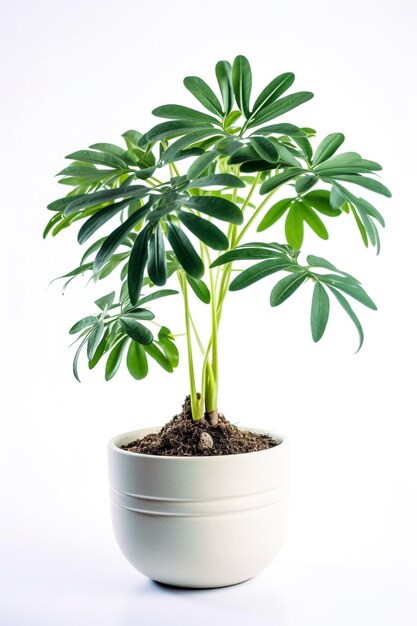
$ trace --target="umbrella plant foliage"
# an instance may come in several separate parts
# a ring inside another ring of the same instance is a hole
[[[256,97],[252,97],[252,72],[247,58],[238,55],[232,64],[220,60],[215,69],[218,90],[214,91],[203,79],[190,75],[183,83],[198,102],[195,109],[175,103],[158,106],[152,113],[163,120],[142,134],[131,129],[123,134],[124,146],[101,142],[66,156],[72,162],[59,173],[59,182],[72,188],[68,194],[47,206],[52,213],[43,236],[54,235],[74,224],[78,226],[78,243],[86,247],[78,266],[65,275],[67,284],[77,276],[87,274],[96,282],[117,271],[121,288],[96,300],[96,311],[74,324],[69,333],[77,336],[78,345],[74,360],[74,374],[78,378],[78,357],[85,351],[90,369],[105,359],[105,379],[113,378],[123,360],[134,379],[146,378],[150,359],[170,373],[178,366],[179,357],[174,336],[167,326],[153,320],[152,300],[182,294],[193,417],[198,420],[206,413],[214,423],[217,416],[218,375],[218,333],[226,293],[243,289],[274,274],[269,305],[277,307],[304,285],[312,285],[310,320],[313,341],[320,341],[327,326],[331,302],[343,309],[356,327],[361,348],[364,330],[351,304],[377,308],[358,280],[322,257],[307,255],[304,263],[299,260],[306,228],[322,239],[328,239],[333,218],[354,219],[362,244],[380,249],[379,228],[385,226],[381,213],[362,194],[392,195],[375,176],[382,166],[354,152],[343,152],[344,135],[337,131],[316,142],[314,129],[294,125],[287,114],[314,97],[309,91],[292,91],[295,75],[287,71],[273,79]],[[205,345],[191,315],[194,297],[210,307],[210,334]],[[246,240],[252,225],[259,232],[268,231],[266,242]],[[196,346],[202,353],[201,383],[197,384],[195,359]],[[234,263],[239,262],[239,270],[232,273]]]

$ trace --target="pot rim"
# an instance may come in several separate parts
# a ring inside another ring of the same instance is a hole
[[[154,427],[142,428],[122,433],[113,437],[108,443],[108,449],[124,455],[127,455],[141,458],[170,460],[175,459],[181,459],[187,462],[201,461],[203,459],[224,459],[248,457],[255,455],[271,453],[287,441],[283,436],[273,431],[258,428],[249,426],[239,427],[243,430],[251,431],[256,433],[269,435],[278,442],[276,446],[262,450],[249,452],[223,455],[196,455],[192,456],[170,455],[158,455],[134,452],[122,449],[115,443],[121,439],[142,431],[147,431],[144,436],[153,432],[157,432],[164,426]]]

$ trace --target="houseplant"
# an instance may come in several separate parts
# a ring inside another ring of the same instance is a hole
[[[325,218],[354,218],[364,245],[380,246],[377,225],[385,226],[380,212],[367,200],[357,195],[356,186],[389,197],[391,192],[373,176],[382,166],[353,152],[337,152],[345,140],[341,132],[328,135],[313,150],[314,129],[274,120],[311,99],[314,94],[304,91],[287,94],[295,78],[291,72],[275,77],[255,99],[251,100],[252,72],[246,57],[238,55],[232,64],[220,60],[215,69],[221,100],[200,77],[187,77],[183,83],[206,111],[173,104],[160,106],[152,112],[164,120],[143,134],[132,130],[123,134],[126,147],[101,142],[67,156],[73,162],[60,172],[60,182],[73,188],[70,193],[47,206],[53,213],[43,234],[55,234],[82,220],[77,242],[88,245],[78,266],[63,276],[67,283],[86,272],[96,281],[120,271],[120,288],[97,299],[95,312],[77,322],[70,330],[78,342],[72,368],[78,380],[78,359],[85,350],[90,369],[105,359],[105,380],[113,378],[124,358],[131,376],[139,380],[146,378],[150,359],[171,373],[180,362],[175,337],[166,325],[155,325],[151,301],[180,294],[184,306],[186,347],[190,386],[183,412],[159,434],[140,431],[119,436],[110,443],[109,451],[115,531],[123,551],[138,569],[160,581],[197,587],[232,584],[252,576],[270,560],[280,543],[285,516],[285,444],[277,437],[232,428],[218,410],[219,367],[218,358],[218,333],[226,295],[276,273],[269,303],[276,308],[304,284],[313,285],[310,321],[313,340],[320,341],[328,321],[331,299],[342,307],[357,328],[361,348],[364,330],[348,298],[373,309],[377,308],[357,279],[323,258],[311,255],[299,260],[306,226],[322,239],[329,238]],[[192,314],[194,296],[210,307],[210,332],[206,344]],[[269,232],[267,241],[251,241],[250,227]],[[225,537],[230,552],[216,550],[214,537]],[[282,223],[285,227],[279,243],[269,241]],[[196,373],[196,348],[201,351],[201,377]],[[250,540],[242,516],[253,526]],[[272,534],[277,536],[276,546],[264,543]],[[242,439],[235,448],[227,443],[236,436]],[[239,271],[233,276],[234,262],[239,262]],[[223,564],[223,573],[218,572],[219,557]],[[175,289],[164,286],[176,280]]]

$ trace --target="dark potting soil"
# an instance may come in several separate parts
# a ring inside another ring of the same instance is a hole
[[[218,422],[214,427],[205,417],[195,423],[192,419],[190,399],[188,396],[183,405],[181,413],[177,415],[170,421],[157,433],[151,434],[120,447],[124,450],[138,453],[167,456],[208,456],[227,455],[253,452],[268,449],[277,445],[277,440],[266,434],[260,434],[240,429],[228,421],[223,415],[219,414]]]

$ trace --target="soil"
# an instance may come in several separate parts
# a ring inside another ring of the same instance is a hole
[[[238,454],[258,451],[268,449],[277,445],[277,441],[272,437],[266,434],[260,434],[240,429],[228,421],[223,415],[219,413],[218,422],[215,426],[210,424],[209,420],[204,418],[196,422],[192,420],[190,400],[188,396],[183,405],[181,413],[177,415],[170,421],[157,433],[150,434],[121,447],[125,450],[138,453],[166,456],[212,456]]]

